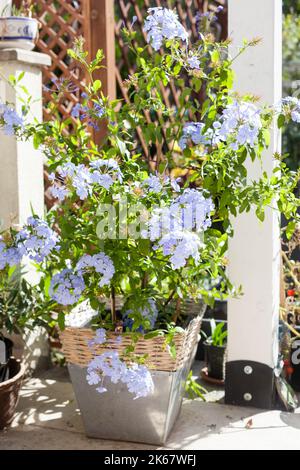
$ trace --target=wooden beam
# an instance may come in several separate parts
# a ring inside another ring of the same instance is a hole
[[[90,5],[91,39],[91,53],[94,58],[99,49],[102,49],[105,57],[104,64],[106,68],[99,71],[98,74],[103,86],[103,92],[111,99],[115,99],[116,95],[115,57],[115,39],[114,28],[115,24],[114,15],[114,0],[90,0],[91,6]]]
[[[105,58],[103,64],[105,67],[95,73],[95,77],[100,79],[102,83],[102,90],[104,95],[109,97],[112,101],[116,96],[116,85],[115,62],[115,36],[114,29],[115,25],[114,12],[114,0],[89,0],[90,29],[89,48],[91,57],[94,58],[99,49],[103,50]],[[104,123],[99,132],[95,132],[95,139],[96,143],[100,143],[106,132],[106,126]]]

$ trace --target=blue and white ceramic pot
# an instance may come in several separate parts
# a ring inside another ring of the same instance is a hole
[[[14,48],[18,48],[22,49],[31,50],[35,47],[35,43],[38,37],[39,24],[37,20],[33,18],[25,17],[0,17],[0,49]]]

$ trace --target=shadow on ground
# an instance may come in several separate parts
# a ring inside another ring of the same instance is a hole
[[[120,442],[89,439],[85,436],[80,414],[69,379],[67,369],[52,369],[43,374],[40,378],[33,378],[27,381],[23,386],[16,416],[12,428],[0,434],[0,449],[99,449],[112,450],[155,449],[150,445],[136,444],[128,442]],[[212,402],[204,403],[197,399],[193,401],[184,400],[182,411],[165,448],[172,449],[247,449],[300,448],[300,413],[293,414],[281,412],[276,410],[265,411],[248,408],[241,408]],[[219,389],[215,398],[222,397],[223,390]],[[216,393],[212,389],[209,393]]]

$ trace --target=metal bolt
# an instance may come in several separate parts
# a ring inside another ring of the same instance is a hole
[[[249,393],[245,393],[244,396],[244,400],[247,401],[251,401],[252,399],[252,395]]]
[[[252,374],[253,370],[253,369],[252,367],[248,365],[249,366],[245,366],[244,369],[244,373],[248,375]]]

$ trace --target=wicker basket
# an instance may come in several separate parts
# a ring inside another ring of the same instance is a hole
[[[157,337],[150,339],[144,339],[142,335],[135,348],[135,354],[139,355],[143,355],[147,354],[146,365],[152,370],[173,372],[179,369],[191,356],[197,344],[203,315],[198,315],[191,320],[188,326],[183,333],[176,334],[174,338],[174,342],[176,346],[176,358],[172,358],[167,348],[163,337]],[[94,330],[87,328],[66,328],[61,335],[63,349],[67,362],[73,364],[86,367],[92,359],[94,355],[88,347],[88,341],[94,337]],[[121,355],[126,348],[132,343],[131,334],[122,334],[122,344],[116,343],[116,334],[110,331],[107,335],[108,340],[104,347],[102,346],[95,347],[95,354],[101,354],[109,349],[118,351]]]
[[[8,366],[9,368],[9,379],[4,382],[0,383],[0,430],[1,430],[10,425],[13,419],[16,408],[18,401],[19,396],[19,392],[25,372],[25,366],[18,361],[14,358],[10,358]]]

